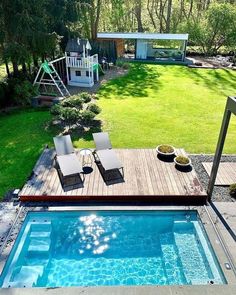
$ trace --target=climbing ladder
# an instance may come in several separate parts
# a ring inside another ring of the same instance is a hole
[[[55,86],[62,97],[70,96],[70,94],[68,90],[60,77],[52,63],[51,63],[46,62],[42,63],[34,81],[33,85],[41,85],[45,87],[45,90],[47,85],[50,86]],[[44,77],[46,73],[50,78],[51,79],[45,79]]]

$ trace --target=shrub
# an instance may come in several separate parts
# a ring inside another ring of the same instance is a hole
[[[101,111],[100,107],[96,104],[94,103],[92,103],[88,105],[87,110],[92,112],[97,115],[97,113],[98,115]]]
[[[93,100],[98,100],[99,99],[97,94],[93,93],[91,96]]]
[[[84,100],[80,97],[81,96],[75,95],[73,96],[72,96],[63,100],[61,104],[64,107],[74,107],[80,109],[82,109]]]
[[[60,119],[62,119],[63,120],[65,125],[69,125],[70,126],[74,124],[78,124],[81,118],[81,116],[80,111],[75,108],[71,108],[67,107],[65,108],[61,108],[60,113]]]
[[[60,116],[61,113],[63,108],[61,104],[57,104],[53,105],[50,109],[50,113],[55,116]]]
[[[13,100],[16,105],[24,106],[26,105],[30,105],[32,97],[38,95],[38,92],[37,87],[32,85],[32,83],[27,80],[24,80],[16,78],[11,78],[7,80],[8,88],[8,94]]]
[[[128,62],[124,62],[123,66],[121,66],[125,69],[129,69],[130,68],[130,64]]]
[[[231,196],[232,197],[236,198],[236,183],[232,184],[229,186],[229,192]]]
[[[173,153],[174,152],[174,148],[173,147],[169,145],[163,144],[162,146],[161,144],[158,148],[159,151],[163,153]]]
[[[117,60],[116,62],[116,66],[119,67],[126,69],[129,69],[130,65],[131,64],[122,60]]]
[[[93,103],[88,104],[84,101],[90,102],[92,95],[85,92],[79,95],[75,95],[65,99],[61,102],[51,107],[50,111],[54,118],[52,119],[53,121],[56,119],[58,124],[60,123],[62,127],[67,127],[72,128],[73,127],[91,128],[94,124],[95,121],[93,121],[96,115],[100,113],[100,109],[97,105]]]
[[[7,88],[7,84],[4,82],[0,82],[0,108],[3,108],[7,106],[9,101],[8,102]]]
[[[81,118],[82,122],[86,125],[90,124],[93,120],[95,118],[96,114],[88,110],[86,110],[81,113]]]
[[[86,92],[82,92],[81,94],[80,92],[80,98],[84,101],[82,102],[87,103],[91,101],[92,99],[92,95]]]

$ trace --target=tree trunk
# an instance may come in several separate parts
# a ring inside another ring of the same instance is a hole
[[[169,33],[170,31],[171,21],[172,5],[172,0],[168,0],[167,11],[166,27],[166,33]]]
[[[22,71],[25,75],[27,72],[26,64],[24,63],[22,63]]]
[[[19,71],[17,62],[12,62],[13,68],[13,76],[15,77],[19,76]]]
[[[101,4],[101,0],[97,0],[96,3],[96,7],[93,2],[93,4],[91,8],[92,12],[91,10],[90,16],[91,20],[90,19],[91,25],[91,36],[92,40],[96,40],[97,38],[97,34],[99,22],[100,16]]]
[[[153,14],[154,7],[154,3],[152,2],[155,0],[152,0],[151,4],[150,1],[151,0],[148,0],[147,7],[148,13],[150,17],[152,23],[155,30],[157,29]]]
[[[8,79],[9,77],[10,79],[10,74],[11,76],[9,66],[7,61],[5,61],[5,66]]]
[[[33,56],[33,63],[35,68],[38,68],[39,67],[38,63],[38,59],[34,54]]]
[[[139,32],[143,32],[144,30],[143,31],[142,18],[142,0],[136,0],[135,2],[135,6],[134,11],[135,9],[135,14],[137,21],[138,29],[137,27],[138,31]]]

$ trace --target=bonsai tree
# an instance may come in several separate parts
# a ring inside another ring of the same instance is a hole
[[[53,116],[53,120],[57,120],[63,128],[71,129],[78,128],[89,128],[93,125],[95,118],[101,111],[98,105],[91,102],[92,98],[91,94],[83,92],[79,95],[75,95],[65,99],[60,103],[53,106],[50,111]]]

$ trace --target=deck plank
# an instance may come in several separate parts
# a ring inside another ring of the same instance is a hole
[[[222,186],[228,186],[234,183],[236,183],[236,163],[234,162],[221,162],[217,173],[215,185]],[[204,167],[208,175],[210,176],[211,171],[213,162],[203,162],[202,164]]]
[[[184,197],[191,196],[195,196],[203,199],[206,198],[206,193],[200,184],[194,169],[188,172],[182,172],[177,170],[173,162],[168,162],[158,159],[155,149],[114,149],[118,157],[124,166],[124,180],[119,177],[113,180],[112,178],[114,173],[106,175],[108,181],[104,181],[103,174],[98,168],[98,165],[93,161],[91,165],[92,172],[85,175],[84,183],[81,187],[73,185],[66,189],[62,187],[58,174],[53,164],[54,150],[50,149],[43,152],[36,164],[34,170],[36,172],[34,176],[34,181],[28,181],[20,192],[20,196],[22,200],[42,200],[42,196],[49,199],[57,197],[61,200],[66,200],[72,198],[82,200],[86,199],[107,200],[114,196],[121,200],[127,200],[132,198],[134,201],[142,199],[147,200],[152,196],[163,199],[167,196],[175,196],[177,200],[183,200]],[[181,148],[176,153],[186,153]],[[80,160],[82,159],[77,150],[77,154]]]

